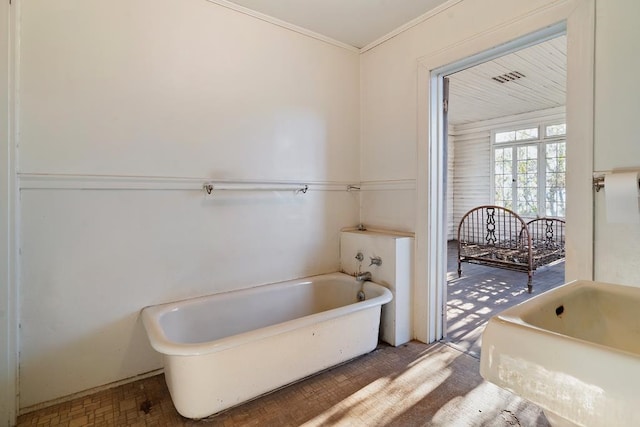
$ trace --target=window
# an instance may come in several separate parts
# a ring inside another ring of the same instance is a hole
[[[494,165],[493,169],[494,189],[494,203],[512,210],[524,217],[539,217],[543,216],[564,217],[566,196],[565,182],[566,164],[566,124],[553,124],[542,127],[544,137],[540,138],[540,127],[534,127],[497,132],[494,135]]]
[[[565,217],[566,184],[565,182],[566,164],[566,143],[564,141],[545,144],[545,159],[546,163],[545,174],[545,211],[547,216]]]
[[[504,132],[500,132],[496,133],[495,138],[495,142],[498,143],[506,142],[523,141],[535,139],[538,139],[538,127],[534,128],[522,129],[517,130]]]

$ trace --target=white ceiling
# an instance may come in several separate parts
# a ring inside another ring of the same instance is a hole
[[[230,2],[312,31],[360,49],[386,35],[401,26],[444,3],[447,0],[230,0]]]

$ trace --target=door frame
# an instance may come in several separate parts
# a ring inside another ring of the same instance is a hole
[[[17,215],[18,197],[16,167],[16,89],[17,39],[17,2],[5,2],[0,5],[0,21],[7,25],[0,25],[2,32],[0,36],[0,81],[0,156],[0,237],[0,425],[12,426],[17,423],[18,401],[18,275]]]
[[[418,60],[418,122],[416,246],[414,298],[414,338],[429,343],[443,338],[446,327],[446,223],[445,219],[446,201],[446,148],[443,143],[442,100],[442,73],[452,69],[462,69],[525,46],[527,42],[533,44],[564,30],[567,36],[567,210],[565,280],[593,279],[593,133],[595,0],[565,0],[531,13],[422,58]]]

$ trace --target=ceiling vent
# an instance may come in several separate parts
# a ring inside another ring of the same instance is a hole
[[[505,83],[519,79],[524,77],[526,76],[522,73],[518,71],[511,71],[513,72],[506,73],[498,76],[492,77],[493,80],[500,83]]]

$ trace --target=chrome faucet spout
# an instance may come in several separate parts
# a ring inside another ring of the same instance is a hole
[[[366,281],[372,281],[372,277],[370,272],[363,272],[356,275],[356,280],[359,281],[363,282]]]

